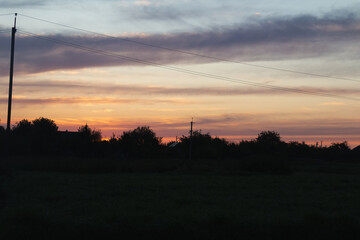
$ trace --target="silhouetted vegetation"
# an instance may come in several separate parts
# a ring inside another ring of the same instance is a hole
[[[92,129],[86,124],[83,126],[79,127],[77,133],[72,133],[72,137],[71,135],[65,136],[65,139],[72,139],[76,142],[75,146],[78,148],[73,151],[83,156],[90,156],[99,155],[101,151],[102,150],[98,148],[99,143],[100,143],[102,138],[101,131],[93,129]]]
[[[6,133],[5,128],[2,126],[0,126],[0,143],[2,146],[3,144],[4,146],[5,140],[6,135],[5,135]],[[1,150],[2,150],[1,146],[0,149]]]
[[[195,159],[197,158],[201,158],[220,159],[226,156],[226,152],[228,143],[225,139],[221,139],[217,137],[212,137],[209,133],[203,134],[200,129],[193,132],[192,143],[192,155]],[[182,151],[187,158],[189,151],[190,140],[190,136],[182,136],[180,139]]]
[[[305,161],[353,161],[357,159],[359,154],[349,148],[347,142],[333,143],[328,147],[315,145],[309,145],[304,142],[284,142],[278,132],[272,131],[261,131],[254,140],[244,140],[237,143],[231,143],[223,139],[211,136],[210,133],[203,133],[199,130],[194,131],[191,140],[189,136],[182,136],[177,143],[162,143],[162,138],[157,136],[155,132],[148,126],[141,126],[129,131],[124,131],[120,137],[113,136],[109,141],[103,141],[101,131],[90,128],[87,124],[80,126],[76,132],[60,131],[53,120],[41,117],[32,121],[24,119],[14,125],[9,138],[7,137],[4,128],[0,128],[0,141],[5,142],[10,141],[8,152],[14,155],[41,156],[57,156],[80,157],[90,159],[108,159],[112,161],[121,161],[121,164],[114,164],[123,170],[131,172],[145,167],[134,167],[134,162],[140,163],[137,159],[148,159],[147,162],[155,163],[159,169],[179,169],[189,158],[190,139],[192,143],[192,166],[204,169],[204,163],[208,168],[221,169],[227,169],[231,172],[251,171],[273,173],[290,173],[294,162]],[[179,165],[166,163],[168,161],[179,162]],[[99,167],[100,163],[96,163],[99,169],[109,169],[106,167]],[[109,161],[101,160],[103,164],[110,164]],[[1,149],[8,145],[1,144]]]
[[[140,157],[149,157],[156,156],[159,154],[161,142],[161,138],[156,136],[155,131],[151,130],[149,126],[142,126],[130,131],[123,132],[123,134],[118,139],[119,145],[125,155],[129,156]]]
[[[25,119],[17,123],[12,129],[10,139],[11,143],[11,147],[10,151],[15,153],[22,154],[55,154],[58,142],[58,127],[53,120],[41,117],[41,118],[36,119],[31,122]]]
[[[78,132],[80,133],[81,137],[81,141],[88,143],[96,142],[100,142],[102,138],[102,136],[101,131],[97,130],[93,130],[86,124],[83,126],[79,127]]]

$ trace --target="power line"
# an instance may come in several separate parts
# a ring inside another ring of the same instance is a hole
[[[20,32],[31,37],[63,45],[71,47],[96,54],[115,58],[123,60],[128,61],[134,62],[146,65],[153,66],[169,70],[188,74],[198,76],[220,80],[225,81],[247,85],[257,87],[266,88],[266,89],[282,91],[309,95],[326,97],[339,98],[357,101],[360,101],[358,98],[349,97],[322,92],[316,91],[310,91],[302,89],[298,89],[294,88],[277,86],[268,84],[252,82],[250,81],[232,78],[200,72],[172,66],[160,64],[145,60],[130,57],[102,50],[88,47],[78,44],[52,38],[46,37],[36,34],[22,30],[17,30]]]
[[[268,84],[257,83],[249,81],[237,79],[199,72],[194,71],[182,68],[175,67],[167,65],[160,64],[148,61],[134,58],[97,49],[88,47],[78,44],[56,39],[42,36],[21,30],[20,32],[24,33],[36,38],[52,42],[59,44],[68,46],[79,49],[89,52],[119,59],[143,64],[162,68],[179,72],[210,78],[222,80],[231,82],[244,84],[252,86],[265,88],[275,90],[307,94],[318,96],[322,96],[342,98],[359,101],[360,99],[342,96],[338,95],[315,91],[305,91],[307,90],[293,88],[276,86]]]
[[[14,15],[14,13],[7,13],[5,14],[0,14],[0,18],[2,16],[4,16]]]
[[[336,77],[332,76],[313,73],[306,72],[287,69],[284,68],[272,67],[262,65],[243,62],[226,59],[213,56],[206,55],[187,51],[183,50],[166,47],[156,45],[142,42],[140,41],[132,40],[128,38],[117,37],[105,34],[87,30],[51,21],[22,14],[18,14],[21,16],[40,21],[60,26],[80,31],[97,35],[111,38],[133,43],[141,45],[164,50],[176,52],[188,55],[215,60],[224,62],[240,64],[253,67],[285,72],[296,74],[306,75],[308,76],[325,78],[339,80],[356,82],[360,82],[360,80],[356,79],[347,78],[341,77]]]
[[[0,33],[11,33],[11,29],[7,28],[4,28],[0,30]]]

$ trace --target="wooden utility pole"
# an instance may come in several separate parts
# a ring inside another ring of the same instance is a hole
[[[9,86],[8,106],[7,127],[7,132],[8,136],[10,134],[11,126],[11,112],[12,98],[13,80],[14,61],[15,40],[16,26],[16,21],[17,13],[15,13],[14,26],[12,29],[11,46],[11,50],[10,67]]]
[[[191,164],[192,158],[192,145],[193,129],[193,120],[192,118],[190,132],[189,147],[189,164]]]

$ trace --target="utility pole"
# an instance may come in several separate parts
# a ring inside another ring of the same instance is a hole
[[[189,149],[189,164],[191,164],[192,158],[192,146],[193,130],[193,123],[194,125],[193,118],[191,122],[190,134]]]
[[[14,61],[15,40],[16,26],[16,21],[17,13],[15,13],[14,26],[12,29],[11,46],[11,52],[10,67],[9,86],[8,106],[7,127],[7,132],[8,136],[10,134],[11,126],[11,112],[12,98],[13,80]]]

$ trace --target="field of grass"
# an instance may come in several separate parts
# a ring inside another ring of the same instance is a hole
[[[290,174],[280,175],[253,173],[238,175],[188,173],[179,171],[163,173],[80,173],[57,171],[12,170],[0,174],[1,185],[0,218],[0,239],[65,239],[119,239],[123,238],[140,239],[281,239],[287,238],[296,239],[356,239],[360,237],[360,175],[353,173],[353,169],[360,166],[348,165],[348,172],[342,164],[343,171],[331,171],[331,166],[323,167],[326,171],[317,171],[319,167],[314,168],[306,167]]]

